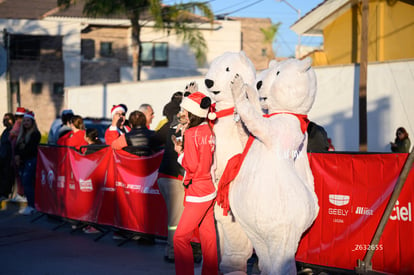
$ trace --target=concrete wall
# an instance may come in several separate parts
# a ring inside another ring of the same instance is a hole
[[[414,109],[410,106],[414,101],[414,60],[402,62],[390,62],[370,64],[368,70],[368,102],[367,106],[368,116],[368,152],[389,152],[389,142],[394,139],[396,127],[402,126],[406,128],[414,143]],[[310,119],[325,127],[335,146],[338,151],[359,151],[358,100],[359,87],[358,86],[359,68],[352,65],[340,66],[319,67],[315,68],[318,81],[318,93],[313,107],[309,115]],[[205,92],[204,81],[203,77],[182,78],[144,81],[138,83],[101,85],[84,87],[73,87],[66,90],[67,106],[83,116],[109,117],[110,109],[113,104],[126,103],[129,109],[128,113],[138,108],[141,103],[149,103],[154,106],[155,116],[151,129],[155,127],[162,118],[162,108],[169,101],[172,94],[178,90],[183,90],[186,84],[195,80],[200,87],[200,91]]]
[[[205,93],[204,83],[204,79],[201,75],[196,77],[190,77],[159,80],[152,80],[130,83],[120,83],[103,85],[85,86],[70,88],[66,89],[66,94],[67,106],[73,110],[75,114],[92,117],[105,117],[110,118],[110,110],[112,106],[122,103],[126,104],[128,108],[127,118],[132,110],[137,110],[142,103],[148,103],[152,105],[155,115],[151,128],[153,129],[158,125],[159,121],[163,119],[162,112],[164,105],[169,102],[173,93],[177,91],[184,91],[185,86],[192,81],[196,81],[201,91]]]
[[[412,143],[414,140],[414,109],[410,106],[414,101],[414,60],[402,62],[387,62],[368,65],[367,102],[368,136],[368,151],[380,151],[389,152],[389,142],[394,140],[396,129],[400,126],[404,126],[411,136]],[[359,90],[358,82],[359,76],[359,68],[352,65],[342,66],[316,67],[316,71],[318,82],[318,93],[313,107],[309,115],[310,119],[324,126],[332,140],[337,150],[345,151],[359,151],[359,128],[358,124],[359,108],[358,102]]]

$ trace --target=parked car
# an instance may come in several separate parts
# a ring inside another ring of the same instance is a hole
[[[100,139],[104,144],[105,142],[104,138],[106,129],[112,124],[111,120],[106,118],[97,118],[85,117],[84,119],[83,117],[84,124],[86,129],[91,128],[95,128],[97,129],[99,134],[98,135]],[[62,123],[61,119],[57,118],[53,122],[49,131],[54,127],[56,127],[56,125],[61,125]]]
[[[104,138],[106,129],[110,126],[112,122],[110,119],[104,118],[93,118],[87,117],[83,119],[84,123],[86,129],[91,128],[95,128],[97,129],[99,133],[98,135],[102,142],[105,143],[105,142]]]

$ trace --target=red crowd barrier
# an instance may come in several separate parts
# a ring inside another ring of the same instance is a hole
[[[367,250],[375,249],[372,261],[374,270],[398,274],[414,274],[414,231],[413,218],[414,168],[412,168],[395,207],[378,244],[374,248],[370,243],[408,154],[361,154],[311,153],[309,158],[315,181],[315,190],[319,199],[320,212],[312,227],[305,233],[300,243],[295,260],[305,263],[354,270],[358,259],[363,259]],[[157,175],[163,152],[147,157],[138,157],[122,151],[115,151],[108,147],[85,156],[69,148],[40,146],[37,165],[35,203],[37,209],[42,212],[78,220],[113,226],[138,232],[167,237],[167,215],[165,203],[156,183]]]
[[[163,155],[162,151],[149,157],[138,157],[122,151],[116,151],[108,147],[88,155],[83,155],[70,148],[39,146],[36,176],[35,205],[38,210],[44,213],[56,215],[76,220],[112,226],[133,231],[161,236],[167,236],[167,215],[165,203],[156,183],[160,163]]]
[[[296,256],[297,261],[313,264],[353,270],[357,265],[357,259],[363,260],[367,250],[376,250],[372,259],[372,266],[374,270],[396,274],[414,274],[414,231],[413,218],[414,168],[411,168],[409,175],[379,242],[375,247],[369,245],[388,202],[408,154],[321,154],[313,153],[308,155],[315,180],[315,190],[318,196],[320,209],[319,215],[310,229],[302,238]]]

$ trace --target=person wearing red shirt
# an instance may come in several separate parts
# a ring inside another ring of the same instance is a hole
[[[186,172],[184,180],[185,191],[184,202],[184,210],[181,217],[174,235],[174,241],[175,269],[177,275],[183,274],[184,275],[194,274],[194,263],[192,247],[190,242],[194,231],[198,229],[201,245],[203,259],[202,270],[202,274],[218,274],[218,262],[216,236],[216,232],[214,220],[213,207],[216,195],[216,190],[213,183],[210,171],[213,160],[213,154],[215,147],[215,141],[213,133],[206,119],[211,102],[210,98],[199,92],[196,92],[184,98],[181,104],[182,112],[188,122],[187,128],[184,132],[184,145],[172,136],[175,144],[175,149],[179,155],[179,160]]]
[[[113,141],[117,139],[119,136],[129,132],[131,128],[126,125],[124,125],[125,123],[125,118],[127,110],[126,106],[124,104],[120,104],[118,105],[114,105],[111,110],[112,120],[112,125],[106,129],[104,139],[105,137],[105,142],[107,145],[111,145]]]
[[[77,115],[74,115],[71,119],[70,125],[71,131],[67,133],[58,139],[57,144],[60,145],[75,147],[78,151],[81,148],[79,147],[88,145],[88,144],[84,138],[85,134],[85,128],[82,117]]]

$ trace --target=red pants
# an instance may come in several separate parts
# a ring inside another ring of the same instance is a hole
[[[192,203],[186,202],[183,213],[180,220],[176,231],[174,237],[175,270],[177,275],[189,275],[194,274],[194,262],[192,248],[190,242],[193,235],[193,231],[198,227],[199,231],[203,260],[202,271],[203,275],[218,275],[218,259],[217,252],[216,233],[213,209],[214,201],[208,201],[210,202],[196,203]]]

